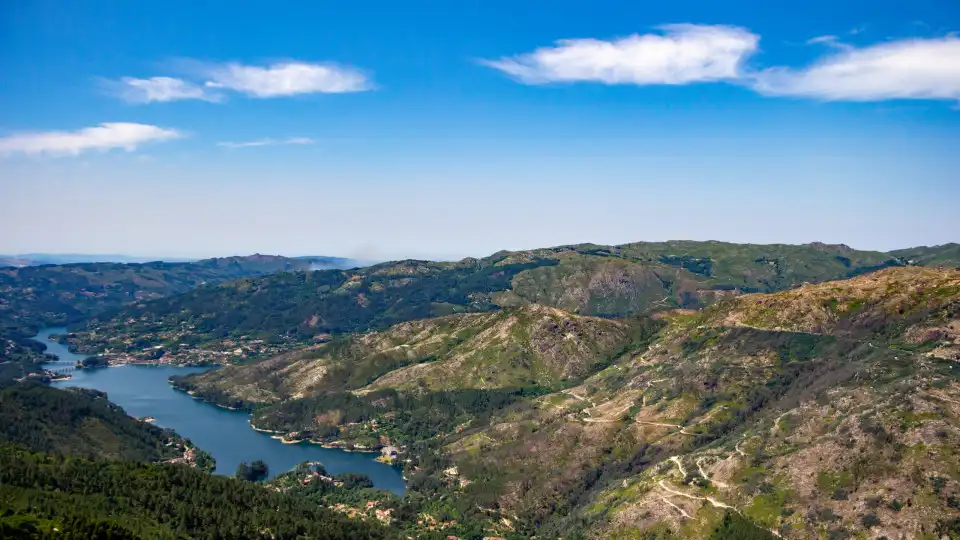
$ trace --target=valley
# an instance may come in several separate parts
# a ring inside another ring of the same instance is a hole
[[[677,242],[663,244],[587,245],[514,252],[450,263],[403,261],[354,270],[283,271],[105,308],[61,332],[61,345],[115,364],[138,362],[168,365],[85,369],[54,386],[96,386],[134,415],[153,415],[161,426],[175,428],[230,472],[242,461],[268,457],[274,489],[311,498],[351,519],[417,538],[685,538],[934,537],[952,534],[960,522],[960,272],[952,246],[905,250],[903,256],[851,250],[845,246],[742,246],[734,244]],[[172,416],[157,405],[173,396],[183,411]],[[383,465],[353,450],[384,450]],[[172,367],[191,363],[220,363],[215,369]],[[325,470],[315,473],[304,464],[320,461]],[[380,489],[348,474],[363,473]],[[258,440],[290,457],[278,457]],[[392,487],[402,473],[406,486]]]

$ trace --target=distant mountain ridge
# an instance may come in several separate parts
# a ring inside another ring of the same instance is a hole
[[[25,340],[25,336],[33,335],[40,327],[62,325],[80,321],[105,310],[138,300],[154,299],[185,292],[198,286],[217,284],[236,279],[286,271],[303,271],[340,266],[353,267],[355,261],[333,257],[314,257],[292,258],[270,255],[255,255],[207,259],[190,262],[149,262],[145,263],[85,262],[60,265],[47,265],[0,268],[0,380],[18,377],[37,368],[34,364],[39,358],[36,344]]]
[[[92,318],[87,331],[78,332],[78,346],[89,353],[106,350],[134,352],[129,337],[136,334],[138,348],[181,342],[202,345],[215,341],[234,342],[243,336],[252,341],[280,341],[287,344],[308,343],[327,335],[387,327],[400,322],[461,312],[478,312],[536,303],[583,315],[617,317],[674,307],[698,308],[726,297],[751,292],[773,292],[813,282],[842,279],[886,267],[906,265],[904,261],[881,252],[859,251],[840,245],[759,245],[678,241],[607,246],[586,244],[512,252],[499,252],[481,259],[468,258],[453,263],[410,260],[383,263],[355,270],[334,270],[308,273],[285,273],[242,279],[153,301],[138,301]]]
[[[40,253],[29,253],[12,255],[0,254],[0,267],[10,266],[15,267],[47,265],[51,264],[56,265],[79,263],[109,262],[122,263],[141,263],[161,261],[166,262],[190,262],[199,260],[195,258],[175,257],[143,257],[114,254],[62,254]]]
[[[96,263],[101,262],[135,264],[139,263],[160,262],[174,263],[183,262],[195,262],[208,259],[185,257],[151,257],[131,256],[115,254],[64,254],[31,253],[25,254],[10,255],[0,254],[0,267],[16,267],[50,265],[60,265],[80,263]],[[289,257],[294,259],[307,260],[318,264],[318,269],[337,268],[351,268],[373,264],[375,262],[350,258],[326,256],[312,256],[305,256]]]

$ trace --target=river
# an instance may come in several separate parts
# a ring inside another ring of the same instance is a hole
[[[320,461],[331,474],[360,473],[369,476],[376,487],[400,494],[405,490],[399,469],[375,461],[376,454],[329,449],[308,443],[285,444],[251,428],[248,423],[249,414],[239,411],[232,411],[199,401],[180,391],[175,390],[167,381],[171,375],[201,372],[211,368],[160,366],[126,365],[106,368],[73,370],[72,379],[52,382],[52,386],[93,388],[107,393],[111,401],[123,407],[127,413],[138,417],[153,416],[159,426],[173,429],[216,458],[217,474],[233,474],[240,462],[261,459],[267,463],[272,474],[288,471],[303,461]],[[47,346],[46,352],[57,356],[61,361],[45,364],[46,369],[66,368],[87,357],[72,353],[63,345],[47,339],[51,335],[65,332],[65,328],[46,328],[34,338]]]

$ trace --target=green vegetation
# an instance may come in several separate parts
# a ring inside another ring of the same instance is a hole
[[[356,334],[281,355],[252,365],[232,366],[198,375],[173,378],[175,384],[199,398],[236,408],[249,408],[258,404],[275,402],[294,395],[390,388],[416,392],[481,388],[541,387],[561,388],[605,367],[624,354],[644,346],[663,324],[648,317],[617,321],[576,315],[534,304],[489,313],[456,315],[398,324],[384,331]]]
[[[234,477],[251,482],[259,482],[269,477],[269,469],[266,463],[261,460],[256,460],[251,463],[241,462],[238,467]]]
[[[586,315],[621,316],[672,307],[699,307],[711,304],[732,292],[772,292],[810,282],[838,279],[902,262],[883,253],[855,251],[845,246],[807,245],[745,245],[711,242],[630,243],[622,246],[579,245],[519,252],[501,252],[482,259],[468,259],[455,263],[408,261],[386,263],[353,271],[334,270],[308,273],[281,273],[259,278],[238,280],[218,287],[203,287],[182,295],[132,305],[97,316],[77,336],[76,346],[85,351],[109,350],[136,355],[145,348],[181,344],[225,352],[248,340],[258,340],[288,349],[339,334],[386,327],[400,322],[460,312],[484,311],[533,301]],[[247,359],[266,356],[254,350]]]
[[[494,412],[501,411],[510,405],[547,393],[546,389],[534,387],[489,390],[467,389],[423,393],[401,392],[391,389],[376,391],[358,396],[348,393],[324,393],[309,397],[290,400],[255,410],[252,423],[259,428],[287,432],[298,432],[302,438],[324,441],[348,439],[353,442],[366,442],[367,447],[376,446],[383,436],[396,443],[407,444],[450,435],[460,427],[486,423]]]
[[[221,283],[239,278],[289,270],[306,270],[313,264],[311,260],[259,255],[211,259],[185,263],[152,262],[143,264],[93,263],[31,266],[22,268],[0,267],[0,384],[37,372],[43,347],[27,339],[43,327],[77,323],[105,310],[136,301],[142,301],[185,292],[196,287]]]
[[[92,458],[101,458],[143,461],[183,460],[189,448],[192,458],[190,462],[205,470],[212,470],[214,463],[209,455],[193,447],[189,441],[182,439],[171,430],[166,430],[128,416],[120,407],[110,402],[105,394],[96,390],[78,389],[58,390],[33,381],[0,388],[0,442],[17,444],[32,450]]]
[[[0,449],[0,509],[0,532],[29,533],[30,529],[51,532],[54,527],[77,539],[92,531],[111,531],[102,538],[138,538],[161,539],[190,538],[267,538],[280,539],[313,538],[318,539],[391,538],[391,533],[378,525],[349,519],[299,496],[275,492],[257,484],[212,475],[184,466],[116,461],[104,461],[37,453],[3,445]]]
[[[737,513],[728,511],[724,515],[722,522],[714,531],[710,540],[772,540],[776,537],[768,531],[757,526]]]
[[[960,244],[956,243],[949,243],[942,245],[929,247],[923,246],[893,251],[890,254],[903,259],[909,263],[924,266],[960,267]]]
[[[396,446],[408,489],[403,499],[371,488],[370,479],[353,475],[330,476],[315,463],[262,483],[267,471],[256,462],[238,467],[238,479],[212,477],[183,466],[99,460],[187,461],[185,450],[167,450],[176,436],[125,416],[98,393],[56,391],[22,383],[0,390],[0,434],[20,446],[0,455],[0,531],[35,536],[65,528],[119,537],[238,537],[462,537],[770,538],[773,530],[787,538],[865,534],[872,528],[895,528],[898,537],[955,529],[960,496],[960,424],[954,404],[960,388],[959,358],[960,272],[908,266],[905,260],[835,245],[751,246],[708,241],[568,246],[445,263],[405,261],[349,271],[288,272],[198,287],[184,294],[112,307],[68,339],[81,350],[105,350],[137,358],[238,364],[174,381],[195,397],[251,411],[253,426],[329,445],[363,449]],[[11,371],[28,368],[38,349],[9,349],[25,360],[0,365]],[[677,307],[711,306],[699,312],[642,313]],[[837,277],[848,280],[794,287]]]

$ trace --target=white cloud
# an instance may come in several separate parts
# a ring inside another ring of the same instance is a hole
[[[206,73],[211,80],[205,83],[207,87],[227,89],[242,93],[252,97],[267,98],[312,93],[343,93],[364,91],[372,89],[372,84],[365,74],[355,68],[328,63],[324,64],[316,64],[296,62],[276,63],[265,67],[243,65],[234,63],[212,67]]]
[[[285,139],[279,140],[269,138],[244,142],[232,142],[228,141],[216,143],[219,146],[229,148],[243,148],[267,146],[278,145],[306,145],[316,143],[313,139],[302,137],[293,137]]]
[[[699,82],[733,80],[741,76],[742,64],[757,48],[759,36],[739,27],[678,24],[659,27],[660,34],[634,35],[609,41],[594,39],[570,39],[557,41],[555,46],[539,48],[530,53],[493,60],[481,60],[482,64],[499,70],[526,84],[542,84],[554,82],[577,82],[586,81],[614,84],[650,85],[655,84],[686,84]]]
[[[768,69],[753,75],[751,85],[758,93],[771,96],[793,96],[842,101],[878,101],[892,99],[936,99],[953,100],[960,99],[960,39],[953,37],[934,39],[918,39],[889,42],[858,49],[851,48],[838,51],[803,69],[781,67]]]
[[[127,151],[133,151],[140,145],[148,142],[175,139],[183,136],[180,132],[151,125],[132,123],[103,123],[98,126],[86,128],[76,131],[56,131],[16,134],[0,138],[0,154],[24,153],[30,155],[46,154],[59,155],[78,155],[83,152],[93,150],[105,151],[116,148],[121,148]]]
[[[152,77],[148,79],[142,79],[130,77],[125,77],[118,81],[109,81],[109,87],[124,100],[137,103],[166,102],[180,100],[192,100],[219,101],[221,96],[217,93],[198,85],[181,79],[168,77]]]

